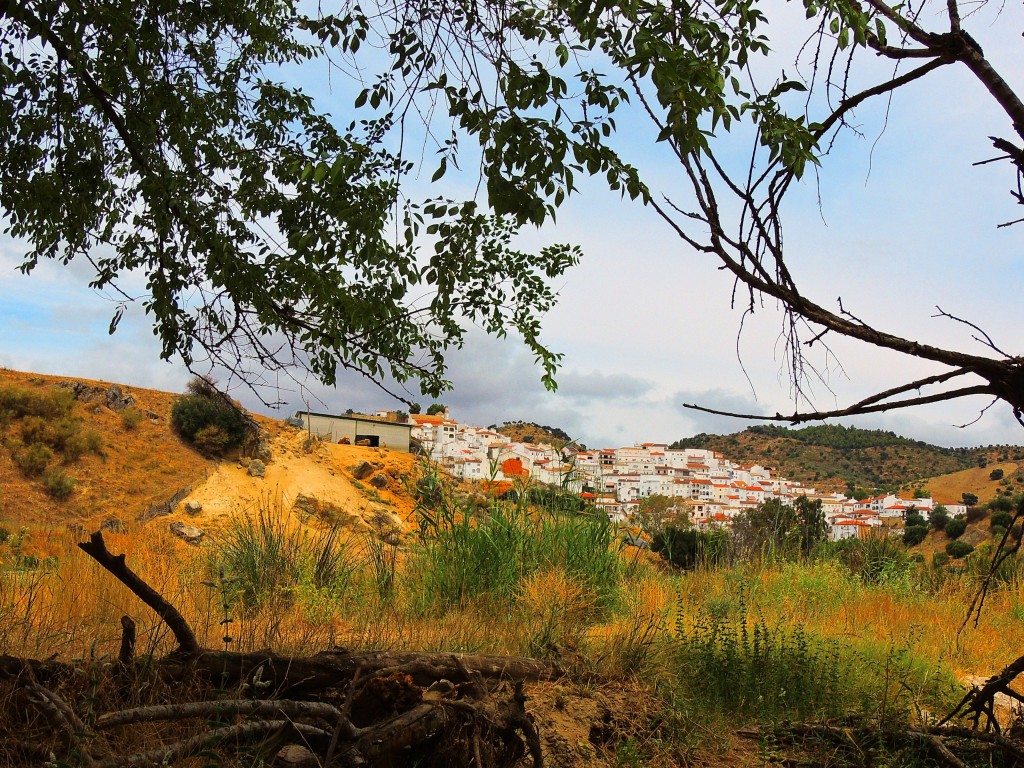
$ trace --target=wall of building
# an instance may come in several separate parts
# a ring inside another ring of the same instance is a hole
[[[301,412],[296,416],[303,421],[303,427],[322,439],[336,443],[345,438],[355,445],[356,440],[365,437],[375,438],[381,446],[404,452],[410,452],[410,426],[355,417]]]

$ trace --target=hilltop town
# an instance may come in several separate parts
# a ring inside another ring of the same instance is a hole
[[[821,502],[832,539],[863,538],[900,525],[911,508],[927,519],[940,502],[952,516],[966,512],[966,506],[958,501],[934,499],[928,496],[906,499],[891,493],[859,500],[837,493],[818,493],[816,489],[780,476],[771,466],[735,463],[719,452],[697,448],[671,449],[667,444],[646,442],[627,447],[580,450],[570,444],[559,450],[551,445],[516,442],[492,429],[459,423],[446,412],[435,415],[409,415],[413,439],[432,460],[458,479],[493,482],[530,480],[563,487],[591,501],[616,521],[634,520],[643,499],[656,495],[676,500],[679,509],[687,512],[693,524],[701,528],[730,527],[735,517],[773,498],[789,506],[802,495]]]

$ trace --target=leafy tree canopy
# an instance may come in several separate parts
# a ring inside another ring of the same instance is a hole
[[[583,174],[601,176],[612,190],[646,202],[688,246],[734,277],[750,312],[767,296],[784,309],[784,346],[796,402],[810,403],[806,382],[815,370],[806,350],[825,346],[830,333],[927,361],[941,372],[903,383],[837,411],[754,417],[785,421],[868,413],[975,395],[1004,399],[1019,417],[1024,403],[1024,358],[1004,352],[982,332],[985,354],[932,346],[864,322],[845,307],[821,304],[803,292],[786,261],[781,213],[788,191],[825,156],[860,104],[880,100],[945,66],[961,68],[1006,116],[1004,135],[992,139],[1000,161],[1024,176],[1024,103],[963,26],[957,0],[912,7],[883,1],[805,0],[808,45],[802,47],[806,74],[795,78],[769,58],[769,5],[757,0],[715,0],[697,5],[641,0],[566,0],[554,3],[391,0],[309,15],[295,2],[128,3],[107,0],[78,5],[42,0],[2,0],[0,45],[3,133],[0,143],[0,204],[13,235],[29,242],[26,271],[43,259],[92,260],[96,287],[111,287],[131,269],[147,274],[146,303],[167,357],[178,353],[190,364],[199,354],[232,367],[249,357],[270,368],[298,363],[330,383],[341,365],[378,377],[419,378],[431,394],[444,388],[444,352],[464,339],[463,325],[472,321],[499,336],[515,328],[538,357],[548,386],[558,358],[540,343],[538,317],[555,299],[546,280],[560,276],[579,256],[567,245],[524,254],[512,246],[517,227],[550,221]],[[671,201],[652,193],[639,173],[612,148],[617,114],[632,101],[675,157],[691,199]],[[328,53],[341,71],[359,71],[364,87],[354,100],[363,117],[340,128],[305,93],[277,81],[282,66],[301,65]],[[479,194],[468,200],[412,199],[402,190],[427,145],[436,151],[435,181],[462,163],[479,168]],[[741,168],[720,140],[728,133],[754,140]],[[412,119],[426,121],[424,146],[408,152],[401,140]],[[889,68],[857,68],[878,55],[901,66],[897,75]]]
[[[390,137],[398,118],[394,111],[340,124],[318,109],[308,94],[281,81],[283,68],[306,65],[326,52],[355,53],[367,36],[367,19],[357,9],[337,16],[309,16],[297,2],[220,0],[207,3],[21,0],[2,0],[0,8],[0,200],[6,232],[28,244],[21,270],[29,272],[43,260],[86,262],[93,271],[92,287],[118,291],[122,301],[109,327],[113,333],[128,301],[142,300],[167,358],[178,355],[189,365],[210,362],[240,373],[249,363],[264,369],[301,367],[330,385],[341,367],[375,378],[418,379],[429,394],[444,390],[444,351],[461,343],[469,322],[499,336],[516,329],[536,355],[549,387],[557,357],[540,343],[538,318],[555,300],[547,282],[577,262],[577,249],[556,245],[531,254],[516,250],[511,242],[524,217],[505,216],[514,206],[501,206],[497,216],[473,200],[409,199],[402,183],[415,168]],[[143,296],[119,287],[134,270],[146,276]]]

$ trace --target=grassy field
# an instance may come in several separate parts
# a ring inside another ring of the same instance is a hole
[[[557,498],[540,506],[495,501],[487,512],[468,516],[443,489],[420,511],[419,529],[401,538],[369,532],[344,539],[335,530],[303,527],[271,501],[242,517],[206,547],[188,547],[154,526],[108,534],[108,545],[183,612],[206,647],[308,654],[331,646],[523,655],[557,660],[571,681],[607,680],[640,692],[656,715],[640,719],[603,759],[606,765],[760,764],[758,755],[737,757],[730,733],[743,724],[858,717],[885,723],[918,722],[949,710],[963,694],[965,678],[992,674],[1021,652],[1024,606],[1019,569],[1011,569],[990,596],[978,626],[959,631],[981,567],[939,569],[912,561],[898,545],[863,545],[865,551],[820,552],[807,561],[749,562],[682,573],[666,570],[654,554],[623,545],[616,529],[603,519],[561,508]],[[123,587],[76,548],[71,534],[30,527],[12,532],[0,548],[0,654],[97,660],[116,656],[123,613],[139,620],[140,653],[164,654],[173,648],[168,631]],[[29,540],[46,537],[51,558],[24,557]]]

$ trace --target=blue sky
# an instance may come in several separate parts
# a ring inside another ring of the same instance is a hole
[[[521,418],[559,427],[591,445],[619,445],[641,440],[669,441],[703,431],[737,431],[747,423],[685,411],[682,402],[755,412],[792,411],[778,346],[779,312],[769,305],[747,320],[737,343],[741,313],[729,308],[730,281],[709,259],[686,248],[652,211],[590,183],[559,212],[557,224],[523,234],[524,247],[571,241],[582,246],[585,259],[556,285],[561,301],[544,319],[544,340],[564,356],[558,393],[545,393],[529,352],[513,339],[498,341],[473,332],[467,346],[450,357],[454,391],[444,398],[458,418],[479,425]],[[830,308],[841,295],[845,306],[870,323],[904,336],[983,354],[967,327],[933,317],[937,306],[979,324],[1009,351],[1018,351],[1024,319],[1020,290],[1024,280],[1024,225],[998,230],[996,224],[1021,216],[1007,193],[1013,179],[1006,165],[971,166],[994,155],[987,136],[1008,133],[1008,122],[969,75],[946,68],[897,94],[886,116],[884,102],[857,112],[864,138],[845,135],[815,179],[811,174],[786,204],[787,257],[805,293]],[[0,365],[22,370],[90,377],[179,391],[188,377],[179,365],[162,362],[148,321],[139,308],[131,308],[114,336],[106,334],[115,303],[87,287],[88,271],[80,265],[43,264],[29,278],[16,272],[24,246],[0,235]],[[1024,441],[1024,434],[1005,407],[992,408],[975,426],[962,430],[954,426],[972,420],[987,401],[979,400],[858,419],[855,423],[951,446]],[[841,340],[834,346],[839,362],[827,361],[829,388],[817,387],[815,405],[828,409],[937,370],[928,365]],[[979,13],[965,23],[1018,94],[1024,92],[1023,11],[1014,3],[999,15]],[[396,404],[363,378],[345,376],[336,388],[282,381],[283,416],[306,403],[331,410],[385,408]],[[652,187],[685,204],[685,179],[651,140],[652,133],[641,119],[620,119],[619,149],[642,169]],[[350,89],[325,89],[323,73],[303,70],[298,76],[342,123],[349,120]],[[800,19],[789,12],[771,31],[783,57],[799,39]],[[235,395],[255,408],[256,399],[239,390]],[[449,183],[470,186],[473,180],[453,178]]]

